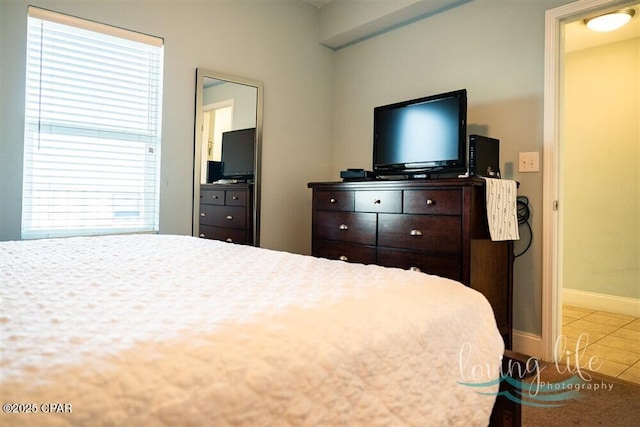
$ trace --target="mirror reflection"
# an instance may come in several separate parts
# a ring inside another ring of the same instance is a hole
[[[254,178],[255,135],[257,114],[257,88],[255,87],[209,77],[203,77],[203,104],[202,108],[203,118],[201,150],[201,184],[225,181],[243,181],[252,182]]]
[[[196,123],[194,161],[194,206],[193,235],[201,237],[237,243],[259,245],[260,138],[261,130],[262,83],[205,70],[198,69],[196,95]]]

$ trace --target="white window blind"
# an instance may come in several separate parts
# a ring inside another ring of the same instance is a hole
[[[79,235],[158,231],[163,51],[162,39],[40,9],[29,6],[26,90],[22,233],[22,239]]]

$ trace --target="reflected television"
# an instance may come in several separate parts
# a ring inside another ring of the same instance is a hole
[[[256,133],[256,128],[243,129],[225,132],[222,135],[221,153],[222,169],[222,177],[226,179],[251,180],[254,178],[255,139]]]

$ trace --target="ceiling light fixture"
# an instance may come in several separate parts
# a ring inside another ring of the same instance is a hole
[[[585,24],[592,30],[600,32],[607,32],[615,30],[623,26],[629,22],[635,13],[634,9],[629,8],[608,13],[584,20]]]

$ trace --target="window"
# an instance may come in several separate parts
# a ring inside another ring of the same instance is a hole
[[[22,227],[22,239],[79,235],[158,231],[163,49],[162,39],[29,6],[27,59]]]

